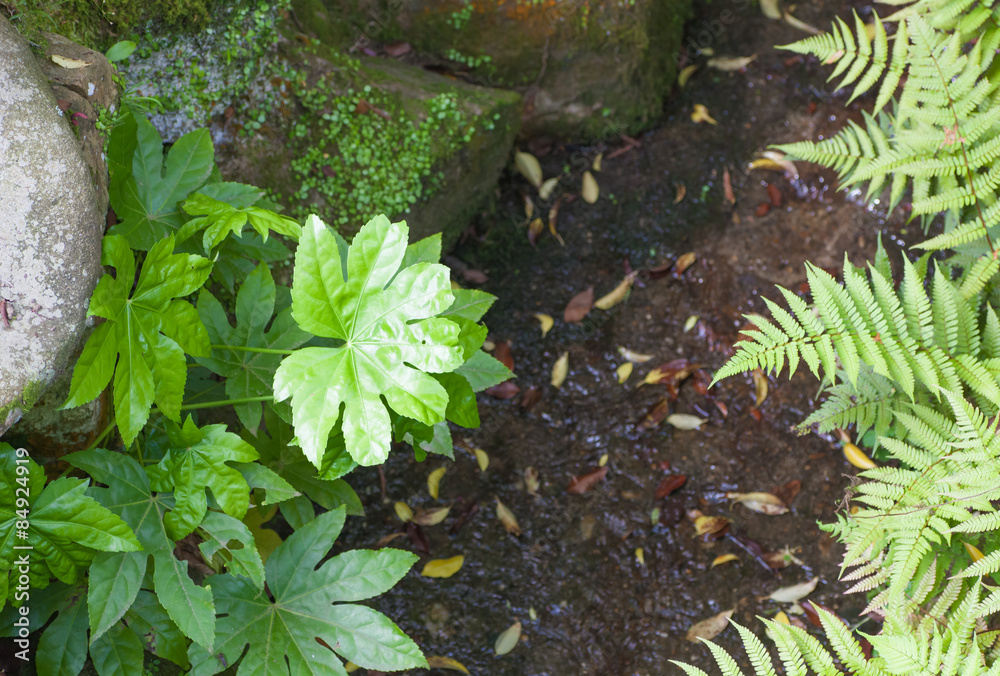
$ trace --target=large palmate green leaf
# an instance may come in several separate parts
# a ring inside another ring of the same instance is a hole
[[[313,347],[301,349],[283,360],[274,377],[275,400],[291,399],[296,435],[306,457],[319,467],[330,433],[340,419],[348,452],[360,465],[374,465],[386,460],[391,441],[391,421],[383,399],[399,414],[431,425],[444,420],[448,402],[447,392],[430,374],[451,371],[464,362],[457,323],[436,317],[453,303],[448,270],[443,265],[421,262],[400,270],[407,247],[406,223],[391,224],[385,216],[375,217],[358,232],[344,259],[336,237],[318,217],[309,216],[296,255],[292,293],[294,318],[302,329],[318,336],[343,340],[343,346],[329,348]]]
[[[213,345],[230,346],[237,349],[214,348],[210,357],[201,357],[196,360],[205,367],[226,378],[226,393],[233,400],[271,395],[275,372],[282,358],[280,354],[256,352],[238,348],[259,348],[271,350],[291,350],[310,340],[310,335],[298,328],[293,319],[290,306],[272,319],[276,298],[276,288],[268,267],[262,263],[250,275],[241,287],[236,300],[236,328],[230,325],[226,310],[210,292],[202,290],[199,296],[198,311]],[[256,428],[260,421],[261,403],[241,403],[234,406],[245,428]],[[270,332],[265,331],[270,323]]]
[[[239,470],[224,464],[228,461],[245,462],[256,460],[258,455],[252,446],[235,434],[227,432],[224,424],[209,425],[199,429],[189,415],[182,427],[167,421],[166,430],[171,446],[158,465],[146,469],[153,491],[174,491],[175,508],[165,516],[164,522],[169,538],[176,540],[188,535],[202,522],[207,510],[206,489],[210,488],[216,501],[226,514],[242,520],[249,506],[249,487]]]
[[[175,543],[168,535],[163,521],[174,503],[169,495],[155,494],[151,491],[148,477],[142,467],[129,456],[101,449],[73,453],[65,458],[70,464],[89,473],[95,480],[107,484],[108,488],[90,488],[94,498],[130,526],[144,549],[151,556],[154,570],[153,584],[156,595],[170,619],[186,636],[203,645],[211,646],[215,636],[215,614],[211,591],[195,584],[188,573],[188,563],[177,559],[173,552]]]
[[[214,152],[210,134],[206,129],[195,130],[178,139],[164,160],[162,138],[144,115],[129,114],[127,123],[116,127],[109,142],[109,166],[111,173],[111,204],[120,221],[109,230],[109,234],[123,236],[134,249],[148,250],[166,236],[175,232],[180,228],[184,220],[179,203],[208,180],[214,165]],[[133,152],[131,163],[127,160],[127,152],[131,146]]]
[[[210,652],[194,644],[189,652],[193,676],[204,676],[218,673],[241,658],[238,676],[296,676],[300,674],[343,676],[347,673],[336,654],[370,670],[392,671],[428,666],[417,646],[385,616],[365,606],[341,603],[366,599],[389,590],[410,568],[418,558],[410,553],[392,549],[349,551],[322,563],[343,525],[346,511],[342,508],[324,513],[299,529],[272,553],[266,564],[266,582],[271,595],[230,574],[213,577],[212,586],[218,617],[216,643]]]
[[[61,478],[47,484],[41,467],[7,444],[0,443],[0,608],[16,594],[20,573],[27,572],[31,589],[46,588],[52,576],[67,584],[74,584],[99,551],[126,552],[140,550],[140,542],[122,519],[85,494],[89,482],[75,478]],[[23,570],[22,560],[27,562],[27,571]]]
[[[99,326],[89,338],[74,368],[69,395],[64,407],[78,406],[97,398],[114,375],[114,401],[116,422],[126,445],[131,444],[147,420],[153,403],[170,419],[179,421],[187,369],[184,354],[205,355],[209,354],[209,337],[193,305],[181,299],[203,285],[211,271],[211,261],[198,255],[173,254],[173,237],[168,237],[154,245],[147,255],[134,289],[136,262],[127,242],[120,237],[110,236],[103,239],[102,264],[116,267],[116,276],[106,274],[100,279],[92,297],[88,314],[103,317],[108,320]]]

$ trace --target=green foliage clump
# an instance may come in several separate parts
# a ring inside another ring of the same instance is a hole
[[[409,571],[417,557],[398,550],[351,551],[326,559],[348,514],[362,514],[361,502],[344,478],[358,465],[384,462],[391,440],[410,442],[421,460],[429,451],[453,456],[448,420],[463,426],[479,425],[475,392],[511,377],[507,368],[481,350],[487,330],[479,321],[495,298],[480,291],[451,289],[438,235],[409,245],[406,226],[376,216],[350,244],[312,215],[305,226],[276,212],[255,187],[220,181],[206,133],[198,130],[179,139],[165,158],[159,134],[137,113],[128,110],[112,131],[109,147],[111,202],[122,219],[103,240],[103,262],[109,268],[91,298],[90,314],[101,318],[74,369],[68,406],[82,405],[112,386],[113,422],[87,449],[65,457],[70,469],[52,482],[23,450],[0,444],[0,566],[0,635],[15,636],[22,616],[41,633],[35,658],[39,673],[80,673],[88,662],[99,675],[141,676],[147,652],[194,674],[214,674],[235,666],[237,674],[346,673],[344,659],[370,670],[388,671],[428,666],[418,646],[385,616],[357,602],[385,592]],[[276,285],[266,262],[284,251],[280,238],[298,241],[291,289]],[[245,428],[232,430],[204,413],[216,407],[232,408]],[[262,525],[279,510],[293,534],[285,539]],[[122,442],[116,450],[98,447],[116,427]],[[236,288],[235,306],[227,308],[207,286],[223,297]],[[17,559],[19,542],[32,546],[24,562]],[[226,396],[211,401],[206,394],[219,390]]]
[[[853,28],[838,20],[831,33],[812,37],[787,47],[835,66],[832,77],[853,88],[853,98],[875,90],[875,109],[828,140],[781,145],[793,157],[817,162],[840,172],[842,186],[868,182],[870,198],[888,188],[892,207],[909,194],[914,214],[930,219],[943,214],[944,232],[914,246],[927,251],[951,251],[932,260],[929,252],[912,261],[904,255],[899,284],[880,242],[875,260],[863,270],[845,261],[842,283],[812,265],[807,270],[812,302],[781,288],[786,307],[767,300],[771,319],[754,314],[733,358],[716,374],[716,380],[755,368],[778,372],[787,364],[791,374],[803,362],[822,383],[828,398],[801,426],[799,430],[847,428],[876,437],[886,463],[864,471],[848,495],[853,506],[824,527],[846,546],[841,578],[853,582],[849,591],[868,594],[867,611],[884,616],[879,633],[864,636],[874,649],[867,658],[850,630],[837,617],[821,612],[823,628],[833,654],[803,630],[765,620],[787,674],[1000,674],[1000,633],[990,629],[1000,609],[1000,429],[1000,320],[997,315],[1000,257],[995,241],[1000,205],[1000,103],[997,51],[1000,35],[989,6],[920,0],[866,26],[856,15]],[[737,627],[757,675],[776,673],[764,645],[744,627]],[[720,647],[709,646],[723,674],[739,674],[736,663]],[[679,665],[689,674],[704,673],[687,665]]]
[[[474,118],[460,106],[455,95],[444,92],[423,103],[424,112],[421,117],[405,106],[403,98],[380,87],[351,77],[347,83],[339,76],[328,75],[310,87],[303,81],[297,82],[296,93],[307,114],[295,122],[292,132],[293,139],[308,139],[291,165],[298,187],[293,197],[304,204],[327,203],[323,215],[339,228],[353,223],[374,208],[397,214],[407,213],[425,194],[435,192],[441,177],[433,170],[440,159],[470,140],[475,132]],[[360,66],[358,60],[342,57],[342,72],[357,72]],[[301,206],[296,213],[303,217],[310,207]]]

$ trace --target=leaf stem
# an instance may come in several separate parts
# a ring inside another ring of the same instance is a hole
[[[267,354],[275,354],[290,355],[295,352],[292,350],[284,350],[265,348],[259,348],[239,346],[223,345],[216,345],[214,344],[210,346],[212,349],[238,351],[262,353]]]
[[[268,395],[266,396],[253,397],[238,399],[232,399],[213,401],[194,404],[187,404],[180,407],[181,411],[225,406],[238,404],[249,403],[272,401],[274,396]]]

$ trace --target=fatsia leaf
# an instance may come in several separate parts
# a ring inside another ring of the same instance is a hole
[[[20,574],[27,572],[31,589],[45,588],[53,577],[67,584],[74,584],[99,551],[124,552],[140,550],[140,544],[126,522],[85,494],[89,481],[75,478],[61,478],[47,484],[41,467],[7,444],[0,443],[0,572],[0,609],[16,588]]]
[[[133,603],[140,589],[146,570],[149,555],[144,552],[102,552],[95,557],[89,571],[88,602],[92,642],[117,623]]]
[[[249,487],[239,470],[224,464],[228,461],[245,462],[256,460],[259,456],[252,446],[235,434],[225,431],[225,425],[219,424],[198,428],[189,415],[182,427],[168,421],[166,428],[171,447],[158,465],[147,469],[150,484],[155,491],[174,491],[175,508],[164,516],[164,524],[171,539],[177,540],[191,533],[202,521],[206,514],[207,504],[206,489],[210,488],[216,501],[227,515],[242,519],[249,506]]]
[[[114,400],[116,421],[126,446],[130,445],[146,422],[153,402],[170,419],[178,421],[186,374],[182,351],[194,355],[208,355],[209,337],[193,306],[179,297],[186,296],[204,284],[210,272],[211,262],[200,256],[173,253],[173,237],[168,237],[154,245],[147,255],[134,290],[135,258],[126,241],[120,237],[110,236],[103,239],[102,264],[116,267],[116,275],[104,274],[95,288],[88,313],[108,319],[90,336],[74,369],[68,398],[63,408],[79,406],[98,397],[114,374]]]
[[[287,308],[272,319],[276,298],[276,288],[268,267],[262,263],[249,276],[240,289],[236,301],[236,327],[231,326],[225,309],[209,291],[201,290],[198,302],[198,313],[204,323],[212,345],[225,346],[213,348],[210,356],[197,358],[197,362],[226,379],[226,393],[232,399],[243,399],[271,395],[275,372],[281,360],[281,354],[256,352],[251,349],[288,350],[298,347],[311,337],[299,328],[292,319],[291,308]],[[246,402],[233,405],[244,427],[256,428],[260,421],[261,403]],[[270,323],[270,331],[265,331]]]
[[[65,457],[66,461],[89,474],[96,480],[106,484],[108,488],[90,488],[94,498],[131,527],[144,550],[152,556],[154,569],[153,582],[156,595],[169,617],[184,634],[200,644],[212,646],[215,632],[215,614],[210,590],[196,585],[187,573],[188,564],[177,559],[172,552],[176,543],[168,537],[164,521],[174,502],[169,497],[151,492],[148,476],[142,467],[129,456],[101,449],[76,452]]]
[[[86,661],[88,645],[87,632],[88,617],[86,596],[81,592],[67,607],[62,610],[43,632],[38,642],[35,654],[35,666],[38,674],[72,675],[81,673]]]
[[[223,513],[213,511],[206,515],[199,527],[205,538],[199,548],[208,561],[217,555],[221,557],[230,573],[248,579],[258,588],[263,589],[264,573],[263,562],[254,542],[254,538],[247,527],[243,522]]]
[[[341,602],[365,599],[389,589],[409,570],[418,557],[392,548],[369,552],[346,552],[319,565],[343,526],[345,511],[341,508],[324,513],[298,530],[273,552],[266,563],[266,582],[272,596],[231,575],[214,576],[212,585],[218,616],[216,641],[211,652],[194,645],[189,652],[193,676],[215,674],[240,659],[237,675],[284,676],[302,674],[342,675],[347,673],[334,652],[362,667],[386,671],[428,666],[417,646],[385,616],[367,607]]]
[[[344,277],[344,262],[335,236],[318,217],[309,216],[296,255],[292,293],[293,315],[301,328],[315,335],[345,341],[341,347],[300,349],[281,362],[274,379],[275,399],[281,401],[291,398],[296,435],[306,457],[319,468],[330,432],[341,419],[347,450],[359,465],[373,465],[386,461],[391,441],[391,420],[385,402],[397,413],[430,425],[444,420],[448,401],[446,390],[429,374],[449,372],[463,364],[458,325],[447,319],[434,317],[453,304],[448,268],[438,264],[419,263],[399,271],[406,250],[407,230],[405,223],[392,224],[385,216],[378,216],[362,227],[348,250]]]
[[[187,658],[187,641],[184,635],[170,618],[167,612],[157,600],[156,595],[148,591],[141,590],[125,616],[128,626],[144,639],[146,649],[154,655],[168,659],[185,669],[189,666]]]
[[[513,377],[513,373],[503,364],[485,352],[478,351],[467,361],[460,366],[455,372],[467,380],[476,393],[504,382]]]
[[[161,136],[145,116],[133,114],[136,145],[131,166],[131,175],[117,170],[115,180],[119,188],[110,191],[111,203],[119,220],[107,233],[124,237],[132,248],[148,250],[165,237],[177,231],[184,221],[178,204],[207,181],[214,165],[214,152],[210,134],[207,129],[199,129],[184,135],[174,143],[164,161]]]
[[[331,510],[343,505],[350,515],[360,516],[364,514],[360,499],[347,483],[339,478],[357,466],[348,454],[331,441],[323,458],[323,463],[318,473],[315,466],[306,459],[300,449],[290,445],[294,435],[291,426],[279,418],[270,407],[265,407],[264,426],[254,435],[244,431],[244,438],[253,445],[259,454],[259,464],[277,473],[295,489],[326,509]]]
[[[182,209],[189,215],[198,216],[184,225],[178,237],[178,241],[204,228],[203,245],[207,253],[223,241],[230,232],[241,238],[244,226],[249,224],[267,241],[270,230],[297,240],[302,230],[296,221],[271,211],[254,206],[238,207],[200,193],[194,193],[183,202]]]
[[[117,623],[108,631],[91,643],[90,650],[91,660],[99,676],[143,676],[143,647],[140,639],[132,629],[125,627],[122,623]]]

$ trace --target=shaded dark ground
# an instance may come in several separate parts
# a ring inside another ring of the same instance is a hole
[[[835,130],[867,100],[845,110],[846,95],[824,84],[824,68],[771,48],[806,35],[737,2],[705,6],[690,28],[694,37],[729,8],[736,18],[711,44],[717,56],[759,55],[742,73],[701,69],[671,103],[662,128],[640,138],[642,145],[612,160],[606,157],[623,143],[609,138],[600,173],[601,200],[591,207],[579,199],[561,208],[557,225],[566,247],[545,231],[534,248],[527,241],[521,192],[536,194],[518,175],[502,186],[497,216],[480,224],[455,255],[491,276],[483,287],[500,298],[486,318],[493,341],[510,340],[521,394],[509,400],[481,397],[482,429],[455,431],[456,441],[489,453],[490,467],[482,473],[469,450],[456,447],[456,463],[435,456],[418,465],[407,452],[395,453],[385,467],[386,491],[383,496],[377,469],[358,470],[353,483],[365,501],[366,518],[350,520],[341,547],[369,546],[401,527],[392,506],[397,499],[417,508],[456,502],[445,523],[424,529],[431,549],[410,575],[376,604],[431,655],[450,655],[476,675],[650,675],[682,672],[667,660],[686,660],[710,670],[708,650],[684,639],[691,624],[733,606],[735,620],[762,630],[754,615],[773,616],[783,606],[756,598],[819,575],[814,599],[853,621],[864,599],[838,597],[839,547],[815,526],[832,518],[853,470],[831,440],[787,431],[811,411],[817,383],[810,377],[772,379],[759,422],[752,416],[753,386],[749,378],[730,378],[711,392],[728,407],[728,418],[688,383],[670,409],[711,419],[700,431],[636,427],[648,409],[666,394],[664,386],[636,386],[654,366],[682,356],[714,370],[723,364],[746,312],[767,312],[757,294],[776,296],[775,282],[797,291],[805,280],[804,261],[839,269],[846,249],[855,265],[872,255],[878,232],[893,249],[903,223],[834,190],[832,175],[800,163],[801,179],[792,182],[775,172],[741,170],[766,144],[820,137]],[[650,279],[610,312],[594,310],[580,326],[563,323],[562,310],[572,296],[593,284],[598,298],[622,280],[627,259],[634,270],[670,261],[691,250],[699,259],[680,279]],[[733,519],[732,532],[754,539],[768,552],[791,546],[805,564],[770,573],[727,539],[707,544],[697,538],[683,511],[696,508]],[[794,479],[803,487],[787,515],[763,516],[724,500],[724,491],[770,491]],[[569,166],[573,176],[566,189],[577,193],[580,174],[602,148],[563,147],[541,158],[547,178]],[[655,356],[622,385],[617,383],[618,345]],[[421,578],[419,571],[427,560],[465,555],[463,570],[449,579]],[[802,7],[798,17],[822,28],[851,8],[837,2]],[[607,453],[607,478],[582,496],[566,494],[569,481],[595,468]],[[522,641],[510,654],[496,658],[492,647],[498,634],[517,620],[523,623]],[[670,472],[688,475],[687,485],[667,499],[655,500],[656,485]],[[519,537],[507,534],[495,514],[495,497],[512,509],[524,533]],[[553,362],[568,350],[571,370],[561,390],[549,385]],[[754,211],[768,200],[765,181],[780,189],[784,206],[759,217]],[[426,475],[447,465],[438,502],[427,494]],[[689,117],[694,103],[705,104],[719,125],[693,124]],[[474,500],[480,509],[452,536],[455,515]],[[527,494],[523,473],[531,466],[542,481],[537,497]],[[736,207],[725,204],[722,175],[730,167]],[[553,315],[556,327],[543,339],[534,312]],[[534,386],[543,396],[531,409],[521,406],[523,393]],[[716,555],[733,552],[741,560],[710,569]],[[716,640],[731,650],[739,646],[731,628]],[[677,184],[686,185],[686,199],[674,206]],[[692,314],[700,318],[687,334],[682,328]],[[660,507],[661,522],[650,525],[653,508]],[[549,212],[535,195],[536,215]],[[405,537],[390,546],[414,549]]]

